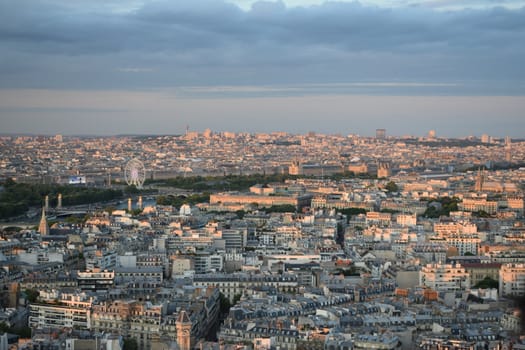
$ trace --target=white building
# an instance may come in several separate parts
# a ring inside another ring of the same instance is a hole
[[[400,214],[396,216],[396,223],[404,227],[409,226],[416,226],[417,224],[417,216],[414,212],[414,214]]]
[[[520,296],[524,295],[525,291],[525,264],[521,263],[514,264],[506,264],[502,265],[500,270],[499,277],[499,296]]]
[[[84,293],[75,294],[61,293],[56,291],[46,292],[40,291],[40,298],[44,301],[30,304],[29,313],[29,326],[38,329],[46,328],[57,329],[67,328],[84,329],[89,329],[91,326],[91,308],[94,301],[93,297],[89,297]]]
[[[439,292],[461,291],[470,288],[470,278],[469,274],[461,265],[457,264],[456,265],[435,263],[436,264],[428,264],[421,269],[420,274],[420,285],[430,288]]]

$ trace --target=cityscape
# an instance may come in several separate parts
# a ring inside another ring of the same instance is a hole
[[[509,349],[519,349],[522,331],[521,297],[525,294],[524,202],[525,170],[525,140],[493,137],[487,134],[456,139],[438,137],[433,129],[421,137],[391,137],[386,129],[377,128],[374,136],[272,133],[242,133],[187,130],[183,135],[90,137],[13,135],[1,137],[0,191],[2,284],[2,319],[4,348],[31,349]]]
[[[0,1],[0,350],[525,350],[525,33],[525,0],[178,0]]]

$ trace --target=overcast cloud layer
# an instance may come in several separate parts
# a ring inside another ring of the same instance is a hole
[[[408,96],[420,95],[431,96],[525,96],[525,9],[523,1],[462,1],[459,9],[457,1],[408,1],[332,2],[290,0],[286,2],[223,1],[219,0],[119,1],[0,0],[0,87],[4,92],[19,89],[95,91],[99,90],[167,92],[180,99],[197,98],[204,104],[209,98],[282,98],[335,95]],[[0,120],[11,117],[26,107],[23,102],[9,102],[4,98],[0,108]]]

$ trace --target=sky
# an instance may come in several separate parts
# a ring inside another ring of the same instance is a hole
[[[433,128],[438,136],[457,137],[485,134],[525,138],[525,0],[377,0],[347,1],[297,0],[275,1],[227,0],[0,0],[0,133],[117,135],[122,134],[182,134],[186,129],[245,132],[287,131],[293,133],[308,132],[373,135],[376,128],[387,128],[387,134],[423,136]]]

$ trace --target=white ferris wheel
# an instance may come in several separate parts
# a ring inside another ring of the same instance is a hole
[[[125,169],[125,180],[129,187],[130,186],[134,185],[136,188],[141,189],[144,183],[146,175],[145,167],[143,163],[138,158],[133,158],[126,164]]]

